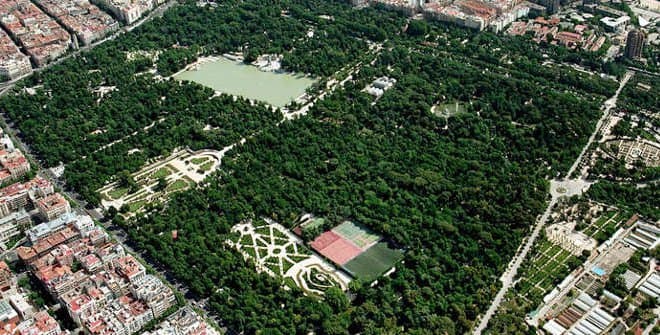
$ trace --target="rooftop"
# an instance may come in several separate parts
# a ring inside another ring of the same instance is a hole
[[[145,270],[143,266],[131,255],[127,255],[118,259],[116,262],[119,271],[124,275],[129,278]]]
[[[52,194],[47,196],[37,201],[37,205],[43,209],[47,211],[51,209],[63,207],[68,206],[68,202],[61,194],[57,193]]]

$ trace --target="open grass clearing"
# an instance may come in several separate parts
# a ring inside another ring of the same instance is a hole
[[[134,202],[133,202],[128,205],[128,209],[130,212],[134,212],[141,208],[146,204],[146,200],[139,200]]]
[[[152,174],[151,178],[156,179],[163,178],[169,176],[172,172],[168,168],[164,167],[162,167]]]
[[[201,164],[199,167],[200,170],[205,172],[210,171],[214,163],[212,162],[208,162]]]
[[[198,158],[194,158],[189,161],[192,163],[198,165],[202,164],[208,161],[210,159],[206,157],[200,157]]]
[[[449,117],[467,112],[466,104],[461,102],[457,102],[447,103],[438,104],[431,107],[431,111],[434,115],[438,117],[449,118]]]

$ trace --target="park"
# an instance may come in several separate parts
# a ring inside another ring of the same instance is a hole
[[[191,187],[202,181],[205,177],[212,173],[220,164],[221,155],[219,151],[211,150],[202,150],[194,152],[188,149],[176,151],[171,155],[146,166],[139,171],[123,178],[116,178],[117,180],[99,189],[98,192],[101,196],[103,206],[106,210],[113,207],[132,215],[143,209],[147,203],[163,203],[174,193],[182,191]]]
[[[300,239],[280,224],[267,219],[259,219],[256,226],[251,222],[242,223],[234,226],[231,231],[237,235],[235,239],[226,242],[237,250],[246,258],[254,262],[257,271],[267,273],[273,276],[278,276],[284,279],[285,283],[291,283],[301,288],[305,292],[321,296],[325,290],[334,286],[346,291],[351,280],[347,275],[338,270],[332,265],[306,248]]]

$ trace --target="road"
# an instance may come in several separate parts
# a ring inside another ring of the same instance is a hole
[[[588,150],[591,144],[595,139],[595,138],[607,117],[609,117],[611,111],[616,105],[618,97],[623,88],[635,72],[629,71],[628,70],[620,82],[620,86],[612,97],[604,102],[603,109],[603,113],[601,117],[598,121],[595,128],[594,132],[590,136],[588,141],[583,148],[581,152],[567,173],[566,175],[569,179],[578,167],[581,162],[584,155]]]
[[[479,335],[485,329],[490,319],[499,307],[506,293],[511,286],[519,268],[528,253],[539,235],[553,208],[557,201],[557,197],[552,197],[546,209],[537,222],[530,236],[525,240],[523,248],[519,249],[517,253],[509,264],[504,274],[500,277],[500,281],[502,281],[502,286],[491,304],[489,308],[479,321],[478,325],[472,334]]]
[[[2,113],[0,123],[19,149],[32,159],[32,163],[37,165],[40,176],[51,181],[55,185],[69,198],[73,200],[92,217],[98,221],[104,216],[96,210],[91,209],[86,209],[87,204],[78,193],[70,191],[65,191],[65,185],[64,181],[53,174],[50,170],[42,168],[29,146],[21,141],[17,134],[17,130],[11,126],[4,113]],[[34,72],[39,72],[49,68],[81,53],[81,52],[90,50],[110,40],[113,40],[125,32],[130,31],[138,27],[156,17],[162,16],[166,10],[177,4],[177,0],[170,0],[153,10],[140,20],[128,26],[123,27],[111,35],[104,38],[89,45],[80,48],[70,53],[43,67],[35,69]],[[30,76],[31,73],[11,81],[0,84],[0,96],[4,95],[12,89],[16,83],[26,77]]]
[[[62,57],[42,67],[36,69],[32,72],[39,72],[49,68],[81,53],[81,52],[90,50],[110,40],[113,40],[124,33],[132,30],[138,27],[156,17],[160,16],[168,9],[178,2],[175,0],[170,0],[153,10],[146,16],[140,20],[128,26],[123,27],[112,34],[102,39],[81,47]],[[17,82],[31,75],[33,73],[30,73],[10,81],[0,84],[0,96],[1,96],[13,88]]]
[[[489,321],[501,304],[507,291],[513,286],[514,279],[520,266],[534,244],[559,198],[563,196],[571,196],[579,193],[591,184],[579,178],[578,180],[555,180],[551,181],[550,195],[551,199],[544,212],[537,220],[530,236],[525,239],[522,248],[519,248],[505,271],[500,278],[502,285],[488,309],[480,319],[478,324],[473,331],[473,335],[480,335],[487,325]],[[629,71],[624,76],[620,82],[620,86],[612,97],[605,101],[602,107],[603,113],[588,141],[585,145],[568,172],[567,176],[571,175],[579,165],[585,153],[599,132],[604,120],[608,117],[611,109],[615,107],[618,96],[628,81],[632,76],[633,72]]]
[[[17,130],[12,127],[3,112],[0,116],[0,123],[12,139],[17,148],[23,152],[31,161],[32,168],[37,170],[39,176],[50,181],[63,193],[69,198],[73,206],[78,212],[87,214],[98,220],[102,219],[103,215],[94,209],[86,209],[87,203],[76,193],[72,191],[66,191],[64,181],[56,176],[48,169],[44,169],[39,162],[29,146],[22,141],[17,135]],[[114,34],[94,43],[79,49],[41,68],[35,70],[35,72],[42,71],[69,58],[77,55],[84,51],[89,50],[107,41],[114,39],[126,31],[130,31],[147,22],[153,18],[161,15],[168,9],[176,4],[176,0],[171,0],[154,10],[145,17],[132,25],[124,28]],[[145,259],[142,254],[133,249],[127,242],[125,232],[111,225],[106,227],[117,242],[123,246],[128,252],[133,254],[140,258]],[[191,305],[202,311],[201,316],[206,319],[215,321],[217,325],[222,323],[219,319],[210,315],[207,304],[203,301],[199,302],[186,297],[187,302]],[[172,277],[165,270],[160,269],[159,273],[170,282],[174,282],[174,287],[185,296],[188,292],[185,286],[175,281],[171,280]],[[25,77],[22,77],[12,81],[0,84],[0,96],[12,89],[17,82]],[[230,334],[235,334],[233,330],[224,328]]]
[[[160,275],[162,280],[166,281],[176,290],[181,293],[189,305],[195,307],[197,313],[201,315],[204,319],[213,321],[217,328],[222,328],[228,334],[238,334],[234,330],[227,327],[220,318],[211,312],[208,303],[208,299],[197,300],[190,297],[188,288],[186,284],[180,282],[163,266],[150,257],[133,248],[128,237],[126,232],[122,228],[115,225],[109,220],[104,226],[109,234],[129,253],[148,262]]]

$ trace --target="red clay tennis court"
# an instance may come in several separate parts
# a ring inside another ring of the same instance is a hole
[[[342,265],[360,254],[362,250],[350,242],[342,238],[342,237],[331,231],[327,231],[316,238],[311,244],[312,248],[330,260],[337,264]]]
[[[322,250],[332,243],[338,239],[340,239],[339,235],[331,231],[328,231],[318,236],[310,243],[312,247],[313,248],[318,251]]]

